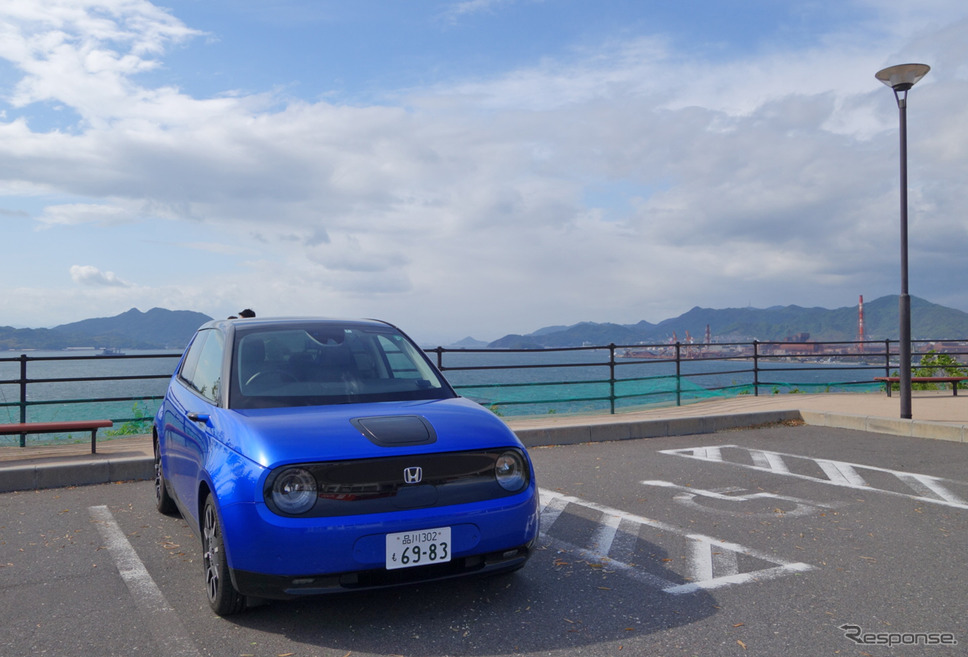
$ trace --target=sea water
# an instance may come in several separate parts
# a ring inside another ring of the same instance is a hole
[[[681,360],[678,366],[672,361],[616,358],[611,362],[608,348],[558,351],[445,350],[440,361],[445,376],[460,394],[484,405],[505,417],[542,414],[602,413],[685,403],[709,398],[753,394],[772,394],[837,390],[869,391],[881,388],[871,380],[885,373],[884,367],[813,362],[768,361],[762,358],[758,364],[758,387],[754,387],[753,362],[748,359],[726,360]],[[102,439],[112,435],[147,432],[181,352],[126,351],[126,357],[99,356],[93,351],[28,351],[27,420],[36,422],[93,419],[112,419],[116,427],[101,432]],[[0,353],[0,423],[20,422],[20,353]],[[31,444],[63,440],[63,436],[31,436]],[[19,443],[19,436],[0,437],[0,444]],[[437,361],[437,353],[430,353],[431,360]],[[50,379],[76,379],[72,381],[54,381]],[[134,377],[116,381],[113,377]],[[83,439],[81,434],[67,438]]]
[[[95,350],[73,351],[27,351],[26,421],[31,422],[47,422],[107,419],[115,420],[115,428],[100,431],[101,436],[112,433],[150,433],[150,422],[180,356],[180,352],[126,351],[125,357],[99,356]],[[21,374],[20,353],[0,352],[0,423],[16,423],[21,421],[21,393],[19,381]],[[29,443],[34,444],[74,438],[54,434],[32,437]],[[0,436],[0,444],[10,444],[9,438],[19,445],[19,436]],[[156,355],[165,356],[158,358],[144,358]]]
[[[460,393],[506,416],[557,413],[609,412],[679,404],[706,399],[751,394],[775,394],[835,391],[871,391],[881,388],[871,380],[885,373],[884,367],[854,363],[770,361],[761,358],[755,369],[751,359],[717,360],[684,359],[679,362],[664,360],[644,360],[617,358],[610,364],[608,349],[575,351],[497,352],[446,352],[443,361],[445,375]],[[508,369],[459,369],[463,367],[500,367]]]

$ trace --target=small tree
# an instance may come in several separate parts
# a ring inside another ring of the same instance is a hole
[[[912,377],[951,376],[968,376],[968,370],[950,355],[932,350],[922,356],[919,366],[912,369]],[[912,389],[921,390],[935,390],[945,387],[939,383],[912,383]],[[963,388],[962,382],[954,384]],[[894,389],[899,388],[898,384],[893,384]],[[899,375],[895,371],[894,376]]]
[[[132,411],[134,415],[133,419],[126,422],[119,427],[115,429],[105,431],[105,435],[110,436],[115,436],[138,435],[151,433],[151,426],[153,417],[144,401],[137,401],[133,406]]]

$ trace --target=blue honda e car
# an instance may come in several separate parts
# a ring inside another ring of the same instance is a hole
[[[419,347],[394,326],[382,322],[260,318],[213,321],[198,329],[174,373],[154,424],[155,495],[159,512],[180,513],[200,538],[207,599],[217,615],[229,615],[245,609],[247,597],[277,599],[435,580],[477,573],[508,572],[524,566],[538,535],[538,498],[533,469],[526,450],[509,428],[489,411],[455,393]]]

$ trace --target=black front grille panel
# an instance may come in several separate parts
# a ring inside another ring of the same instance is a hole
[[[495,462],[507,449],[432,454],[297,465],[312,474],[317,483],[318,498],[310,511],[299,516],[325,517],[380,513],[410,509],[461,504],[509,496],[521,491],[507,491],[495,480]],[[272,476],[266,483],[266,500],[274,512],[284,515],[271,501]]]

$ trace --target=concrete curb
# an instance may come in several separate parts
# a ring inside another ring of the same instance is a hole
[[[70,462],[37,463],[25,465],[13,465],[1,468],[0,492],[8,492],[106,483],[120,481],[154,479],[153,457],[124,457],[103,460],[82,460]]]
[[[748,428],[791,421],[802,421],[810,425],[863,431],[926,439],[968,442],[968,425],[950,423],[917,421],[870,416],[803,410],[772,410],[755,412],[618,422],[609,422],[529,428],[519,428],[515,432],[525,445],[530,447],[693,435]],[[0,467],[0,493],[135,480],[148,480],[154,477],[153,457],[149,456],[103,458],[99,457],[69,461],[40,461],[30,464],[16,464]]]
[[[691,435],[751,427],[788,421],[798,421],[802,419],[800,410],[782,410],[677,418],[566,426],[516,429],[515,433],[527,447],[578,444],[583,443]]]
[[[816,426],[840,428],[910,437],[958,442],[968,442],[968,425],[939,422],[930,422],[859,415],[854,415],[802,410],[800,414],[804,422]]]

